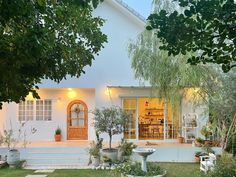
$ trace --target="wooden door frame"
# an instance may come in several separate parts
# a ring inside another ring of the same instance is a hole
[[[82,104],[85,108],[85,118],[84,116],[85,120],[84,119],[85,126],[84,126],[87,130],[87,136],[86,140],[88,140],[88,109],[87,105],[84,101],[80,100],[74,100],[70,102],[67,107],[67,140],[72,140],[74,139],[69,139],[69,129],[70,121],[69,123],[70,119],[70,109],[74,104],[78,103]]]

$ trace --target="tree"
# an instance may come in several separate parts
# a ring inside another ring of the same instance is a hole
[[[210,109],[209,108],[210,116],[210,120],[215,127],[222,146],[222,149],[226,150],[229,146],[233,139],[236,134],[236,83],[236,70],[232,69],[229,73],[225,74],[221,74],[221,78],[218,80],[217,84],[211,86],[208,90],[209,103]]]
[[[35,90],[42,79],[50,79],[54,81],[59,82],[68,75],[78,77],[84,72],[83,68],[87,65],[91,65],[94,58],[101,49],[107,40],[106,35],[102,33],[100,28],[105,21],[99,17],[92,17],[92,12],[101,0],[91,0],[87,1],[81,0],[62,0],[58,1],[54,0],[49,1],[43,0],[0,0],[0,69],[1,73],[0,82],[0,105],[4,102],[8,102],[13,101],[17,103],[22,100],[32,91],[34,98],[40,98]]]
[[[154,37],[155,33],[155,29],[154,31],[145,31],[141,33],[135,41],[131,41],[129,45],[129,53],[132,60],[132,67],[134,70],[136,78],[143,80],[149,81],[152,87],[159,92],[158,94],[164,101],[164,120],[167,120],[168,112],[168,104],[170,104],[175,108],[174,111],[177,110],[183,97],[186,93],[184,88],[194,87],[202,88],[200,87],[205,87],[208,81],[215,77],[214,74],[208,67],[199,65],[200,66],[193,66],[186,64],[187,60],[186,57],[180,54],[175,56],[169,56],[167,52],[158,48],[163,44],[158,38]],[[173,6],[168,0],[154,0],[154,9],[156,13],[160,12],[160,9],[163,9],[171,11]]]
[[[170,13],[164,9],[159,13],[153,13],[148,18],[149,25],[147,27],[148,30],[156,29],[156,37],[158,37],[162,43],[160,49],[168,51],[168,55],[173,55],[175,56],[181,54],[185,55],[188,53],[192,54],[188,58],[188,62],[194,65],[200,63],[215,63],[221,65],[224,72],[228,72],[231,68],[236,67],[236,47],[235,49],[236,41],[236,5],[234,0],[178,0],[179,4],[179,8],[175,8],[176,10]]]
[[[126,124],[130,118],[131,115],[127,113],[120,108],[116,107],[109,107],[107,108],[97,109],[93,112],[94,116],[94,126],[96,130],[96,132],[102,133],[104,132],[108,134],[109,136],[109,150],[112,150],[111,144],[113,135],[122,133]]]

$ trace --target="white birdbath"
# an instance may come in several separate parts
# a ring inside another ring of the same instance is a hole
[[[147,156],[148,156],[155,152],[156,150],[152,148],[135,148],[137,149],[133,149],[133,153],[134,152],[141,156],[142,158],[142,164],[141,168],[142,166],[142,171],[143,171],[147,172],[147,168],[146,164]]]

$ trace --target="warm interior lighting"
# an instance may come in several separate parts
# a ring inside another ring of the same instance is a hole
[[[34,100],[34,98],[32,92],[29,92],[29,93],[26,97],[27,100]]]
[[[107,87],[104,93],[105,93],[106,96],[110,96],[111,94],[111,89]]]
[[[77,93],[71,89],[67,94],[68,98],[73,99],[77,96]]]

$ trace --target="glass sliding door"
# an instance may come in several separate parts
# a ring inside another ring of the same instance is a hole
[[[138,98],[138,110],[139,110],[138,114],[139,126],[138,124],[139,130],[139,139],[142,140],[150,139],[155,140],[163,140],[164,138],[164,111],[163,102],[161,102],[161,100],[157,98]]]
[[[124,138],[127,139],[151,140],[156,140],[177,139],[177,133],[179,132],[180,126],[179,111],[180,107],[176,107],[173,109],[171,105],[168,105],[168,114],[166,119],[164,119],[164,105],[163,101],[159,98],[138,97],[136,98],[123,98],[123,109],[131,114],[131,118],[125,128],[124,134]]]
[[[125,127],[124,134],[124,138],[127,139],[136,139],[136,98],[127,98],[123,99],[123,109],[131,115],[131,117],[128,123],[127,122],[127,127]]]

